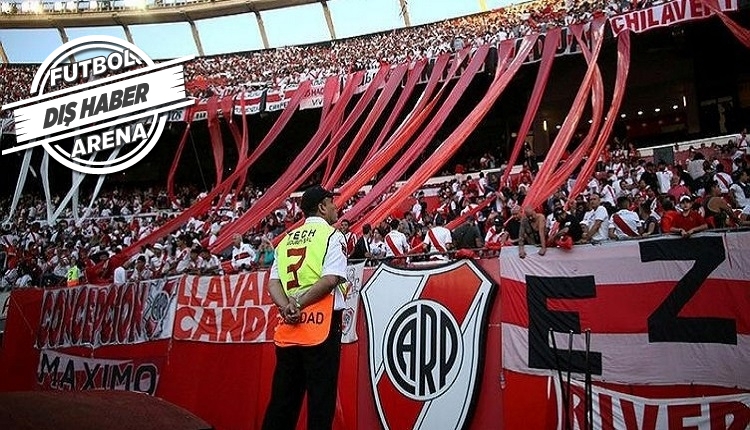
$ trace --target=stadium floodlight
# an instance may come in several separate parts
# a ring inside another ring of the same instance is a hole
[[[89,8],[90,10],[94,10],[98,9],[98,2],[95,0],[93,0],[89,2]]]
[[[0,13],[10,13],[10,4],[6,2],[2,2],[4,3],[0,4]]]
[[[62,2],[60,1],[56,1],[54,4],[54,10],[55,12],[59,12],[64,11],[64,6]]]
[[[76,1],[69,1],[67,2],[66,3],[66,9],[69,11],[73,12],[77,11],[78,7],[78,2]]]
[[[672,108],[673,110],[677,110],[679,106],[676,104],[672,106]]]

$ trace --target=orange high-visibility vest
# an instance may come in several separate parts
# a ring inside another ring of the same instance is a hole
[[[277,247],[277,256],[279,277],[287,297],[293,296],[298,297],[311,288],[313,284],[321,278],[324,260],[329,240],[335,229],[326,223],[318,222],[310,222],[290,231]],[[334,293],[312,304],[308,304],[301,312],[300,322],[296,324],[287,324],[282,321],[277,327],[274,337],[275,344],[280,347],[293,346],[309,346],[321,344],[328,336],[330,331],[334,302]]]

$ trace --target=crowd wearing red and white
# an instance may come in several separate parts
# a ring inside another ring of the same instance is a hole
[[[638,8],[645,8],[661,2],[629,0],[535,0],[469,16],[451,19],[429,24],[312,45],[282,47],[274,49],[200,57],[186,64],[186,86],[190,96],[199,97],[222,96],[255,89],[277,88],[307,80],[345,74],[360,70],[377,69],[383,64],[394,65],[426,58],[434,58],[441,54],[456,51],[468,46],[476,47],[485,44],[495,44],[506,39],[519,38],[534,32],[544,33],[549,28],[589,22],[596,16],[604,15],[611,16]],[[30,86],[39,65],[21,64],[0,64],[0,106],[29,97]],[[4,118],[10,112],[2,112]]]

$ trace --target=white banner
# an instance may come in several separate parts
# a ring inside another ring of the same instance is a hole
[[[609,19],[612,30],[615,35],[627,30],[637,33],[641,33],[655,28],[664,27],[707,17],[713,14],[705,5],[702,0],[676,0],[644,9],[637,10],[613,17]],[[723,11],[734,11],[738,9],[738,0],[718,0],[719,9]]]
[[[36,347],[42,349],[51,349],[76,346],[94,346],[135,344],[156,340],[168,339],[172,336],[177,288],[177,280],[172,278],[130,283],[119,286],[101,286],[89,285],[45,291],[41,308],[39,328],[36,334]]]
[[[750,428],[750,393],[704,397],[679,397],[649,398],[632,395],[592,385],[592,402],[593,418],[592,422],[594,430],[620,429],[648,429],[681,430],[686,429],[741,430]],[[570,421],[572,430],[585,430],[586,397],[584,383],[571,379]],[[564,425],[561,386],[559,378],[554,378],[557,403],[557,430],[564,430]]]
[[[687,239],[672,237],[579,246],[570,251],[551,249],[543,257],[532,251],[525,259],[519,258],[514,248],[504,248],[501,257],[501,280],[503,287],[503,367],[526,374],[553,375],[559,369],[577,372],[585,368],[585,331],[590,330],[589,366],[594,380],[626,384],[669,385],[696,384],[750,389],[750,283],[748,273],[750,265],[750,232],[733,232],[724,234],[706,233]],[[550,340],[550,330],[555,334],[556,346]],[[568,346],[572,333],[572,350],[568,354]]]
[[[279,313],[267,289],[269,271],[255,272],[221,276],[185,276],[180,278],[174,329],[174,339],[181,340],[216,343],[253,343],[272,342],[275,330],[280,318]],[[342,343],[349,343],[357,340],[356,330],[359,296],[359,290],[362,285],[364,263],[347,267],[347,281],[351,284],[343,317],[342,330]]]
[[[165,357],[141,357],[122,359],[109,359],[76,356],[55,351],[42,349],[40,355],[36,378],[39,387],[46,390],[74,391],[99,389],[138,392],[150,395],[154,395],[157,389],[161,371],[165,361]]]
[[[342,320],[342,343],[352,343],[358,341],[357,329],[357,325],[359,309],[360,291],[363,285],[363,278],[365,263],[361,263],[347,266],[347,281],[349,290],[346,299],[346,307],[343,313]]]
[[[178,65],[84,91],[39,102],[15,110],[17,142],[20,143],[46,136],[131,114],[179,101],[185,99],[183,69],[182,65]]]

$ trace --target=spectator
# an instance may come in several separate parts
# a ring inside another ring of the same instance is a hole
[[[352,259],[359,260],[363,259],[372,258],[372,254],[370,252],[370,243],[372,236],[372,229],[371,224],[367,223],[363,225],[363,232],[362,236],[358,239],[355,245],[354,250],[350,257]]]
[[[630,199],[624,196],[617,199],[617,207],[618,211],[611,216],[609,220],[609,231],[608,236],[610,239],[619,240],[639,237],[641,232],[639,215],[629,209],[631,205]]]
[[[564,240],[565,236],[569,236],[572,242],[575,243],[580,242],[583,236],[583,231],[580,223],[577,218],[563,209],[560,208],[555,210],[554,215],[555,219],[559,226],[557,231],[554,236],[550,238],[550,242],[557,245],[559,243]]]
[[[219,275],[223,274],[223,272],[220,259],[215,255],[211,254],[210,250],[207,248],[201,248],[199,252],[200,259],[200,263],[198,267],[200,275]]]
[[[583,230],[583,236],[582,240],[586,242],[600,242],[608,239],[609,221],[609,215],[606,209],[601,204],[600,196],[596,193],[592,193],[589,197],[589,210],[584,216],[582,224],[586,227]]]
[[[526,253],[524,247],[525,243],[532,244],[539,244],[541,247],[537,254],[544,256],[546,252],[547,242],[545,229],[546,223],[544,215],[537,213],[531,206],[524,209],[524,217],[521,218],[521,234],[518,246],[519,246],[518,254],[520,258],[526,258]]]
[[[453,238],[453,245],[455,249],[466,249],[481,248],[483,247],[482,240],[482,236],[475,222],[475,218],[472,216],[468,216],[465,222],[455,229],[454,229],[452,234]]]
[[[372,231],[372,241],[370,245],[370,253],[373,259],[382,259],[386,257],[387,253],[387,246],[383,239],[383,235],[380,228],[374,228]]]
[[[733,177],[735,181],[729,188],[730,193],[729,193],[735,207],[740,208],[744,208],[750,205],[750,184],[748,184],[748,179],[749,175],[747,170],[735,172]]]
[[[271,267],[274,261],[275,257],[273,244],[267,238],[263,238],[260,245],[258,255],[258,266],[265,268]]]
[[[133,271],[132,272],[128,279],[129,282],[138,282],[147,280],[152,279],[153,274],[148,267],[146,263],[146,255],[139,255],[136,260]]]
[[[450,230],[444,227],[444,221],[441,219],[436,220],[435,226],[428,230],[426,236],[424,243],[427,252],[436,253],[440,253],[442,254],[432,256],[431,259],[436,260],[447,260],[448,258],[447,252],[454,248],[452,235]]]
[[[642,222],[643,227],[642,230],[642,237],[661,234],[660,222],[657,219],[653,212],[649,203],[643,203],[639,205],[639,216]]]
[[[693,209],[693,203],[692,198],[688,195],[680,197],[680,206],[682,210],[680,215],[675,217],[674,223],[669,232],[679,234],[682,238],[687,238],[700,231],[706,230],[708,226],[703,216]]]
[[[242,235],[235,233],[232,237],[233,242],[232,255],[232,266],[235,271],[243,271],[250,270],[255,262],[257,261],[257,257],[256,253],[251,246],[243,241]]]
[[[405,256],[409,251],[409,244],[407,238],[403,232],[399,231],[401,224],[398,219],[393,219],[390,223],[391,230],[384,238],[386,245],[386,257],[391,258],[393,263],[402,265],[406,264]]]

